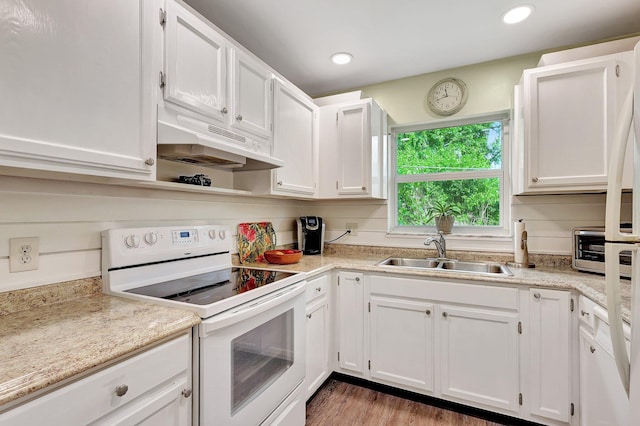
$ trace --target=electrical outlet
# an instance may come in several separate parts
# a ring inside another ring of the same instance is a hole
[[[358,232],[358,224],[356,223],[346,223],[346,229],[351,231],[350,234],[352,236],[357,236]]]
[[[15,238],[9,239],[10,249],[10,272],[17,272],[33,270],[37,270],[39,267],[39,237],[29,237],[25,238]]]

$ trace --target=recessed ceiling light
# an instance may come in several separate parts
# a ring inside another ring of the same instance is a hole
[[[341,65],[350,63],[353,57],[350,53],[344,52],[339,52],[332,55],[331,56],[331,60],[336,64],[337,64]]]
[[[513,24],[521,22],[530,16],[533,10],[533,6],[529,5],[522,5],[513,8],[506,12],[503,16],[503,22],[507,24]]]

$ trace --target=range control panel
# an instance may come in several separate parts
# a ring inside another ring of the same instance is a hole
[[[232,248],[232,239],[228,227],[219,225],[202,225],[198,226],[180,226],[112,229],[102,232],[102,238],[103,260],[109,268],[129,266],[201,255],[230,252]]]

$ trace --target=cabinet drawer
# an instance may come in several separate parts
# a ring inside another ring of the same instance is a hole
[[[50,424],[84,425],[95,421],[176,377],[188,371],[190,360],[189,356],[190,342],[188,335],[184,335],[160,346],[154,348],[43,396],[0,415],[0,422],[3,426]],[[123,396],[118,396],[118,391]]]
[[[592,331],[594,326],[594,308],[598,304],[585,296],[580,296],[578,303],[578,310],[579,316],[581,323],[587,325]]]
[[[327,274],[322,276],[312,279],[307,282],[306,291],[306,301],[309,302],[323,295],[327,294],[327,290],[329,285],[329,274]]]

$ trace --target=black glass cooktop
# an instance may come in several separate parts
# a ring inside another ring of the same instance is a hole
[[[294,275],[294,273],[270,270],[234,267],[227,269],[168,281],[128,290],[126,292],[201,305],[208,305],[233,296],[250,291],[259,287],[265,286]]]

